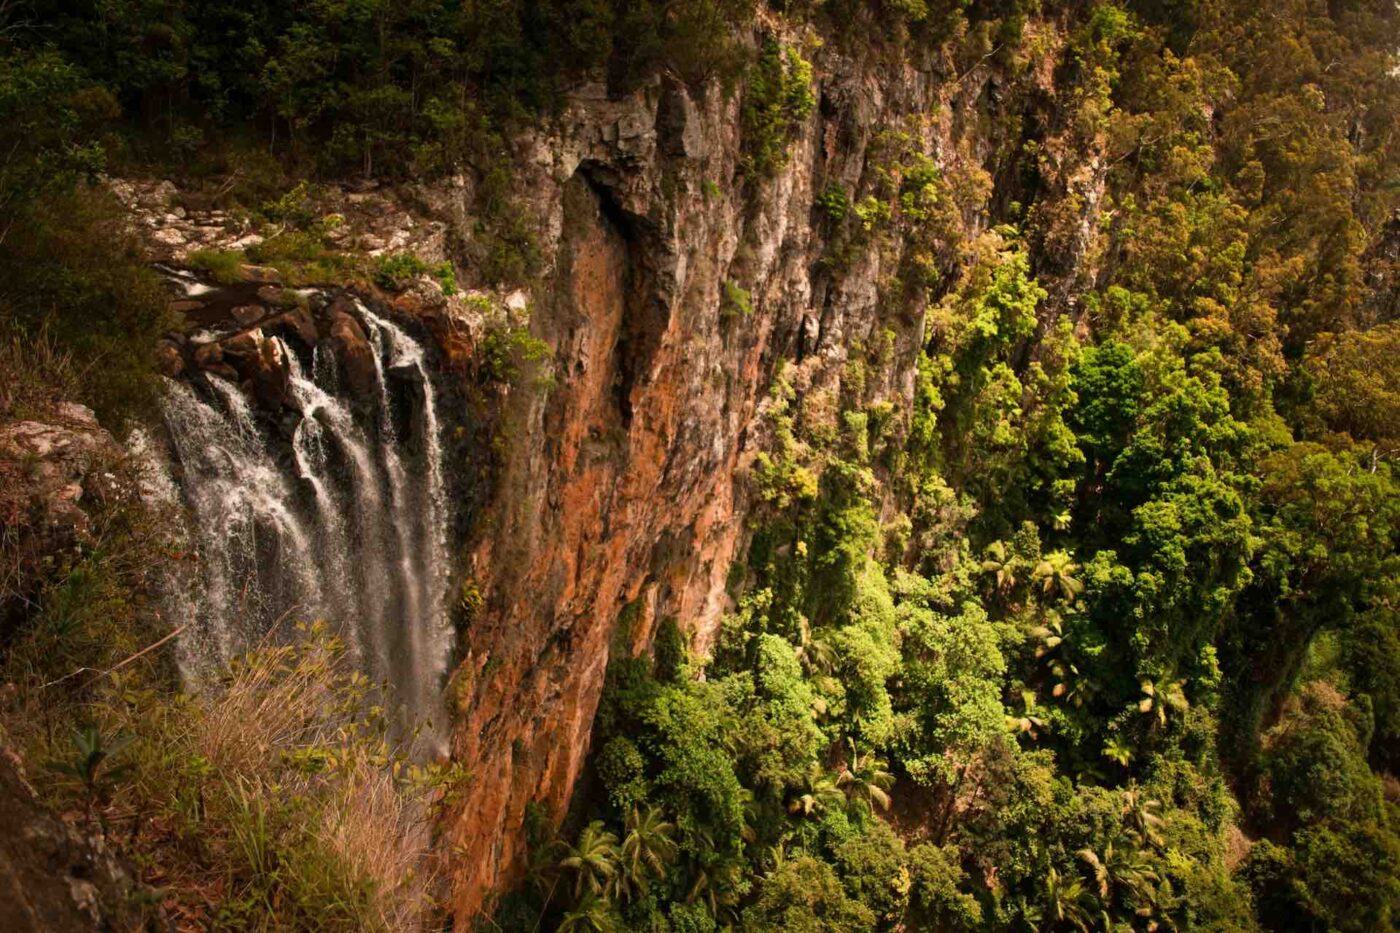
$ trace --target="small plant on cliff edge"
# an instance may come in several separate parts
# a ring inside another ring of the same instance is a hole
[[[406,252],[381,256],[377,259],[373,275],[374,282],[383,289],[396,292],[405,290],[413,281],[421,276],[428,275],[436,280],[445,295],[454,295],[457,289],[454,268],[449,260],[432,266],[415,254]]]
[[[723,297],[721,309],[723,317],[749,316],[753,313],[752,296],[750,292],[731,280],[726,280],[723,285]]]
[[[744,168],[760,176],[770,176],[784,167],[789,159],[788,147],[801,125],[813,112],[816,102],[812,87],[812,66],[795,48],[783,46],[770,38],[759,58],[750,69],[748,92],[745,97],[743,113]]]
[[[838,223],[848,215],[851,209],[851,204],[849,196],[844,186],[836,182],[832,182],[816,196],[815,202],[818,209],[825,218],[834,223]]]
[[[76,779],[84,789],[89,820],[117,780],[130,768],[127,764],[111,763],[133,740],[131,735],[118,734],[107,740],[97,726],[90,724],[72,733],[73,756],[69,759],[55,762],[50,767],[56,772]]]
[[[499,327],[489,329],[483,338],[479,354],[481,375],[487,380],[504,383],[514,382],[523,372],[533,373],[533,383],[539,387],[546,388],[553,384],[553,376],[549,362],[554,352],[548,343],[531,335],[526,327]]]

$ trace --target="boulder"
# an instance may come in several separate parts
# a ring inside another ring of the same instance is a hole
[[[151,238],[159,244],[173,248],[178,248],[186,246],[189,240],[185,233],[172,227],[166,227],[152,231]]]
[[[197,344],[193,352],[195,363],[202,368],[208,368],[222,361],[223,357],[223,350],[221,344],[217,342],[206,342],[208,343]]]
[[[225,362],[220,362],[209,366],[204,371],[216,375],[231,381],[237,382],[241,375],[229,364]]]
[[[260,305],[241,305],[233,308],[230,312],[233,319],[241,326],[246,326],[255,322],[267,315],[267,309]]]
[[[342,384],[359,399],[369,399],[378,394],[374,351],[360,322],[349,312],[350,300],[340,295],[328,310],[330,320],[329,339],[336,358],[339,362]]]
[[[419,278],[410,284],[407,289],[393,298],[392,304],[396,311],[404,316],[421,319],[442,316],[447,313],[447,299],[441,287],[435,281],[425,278]]]
[[[240,276],[244,281],[271,284],[280,284],[282,280],[280,271],[271,267],[245,264],[240,267]]]
[[[257,353],[249,359],[245,367],[253,395],[259,406],[269,411],[278,411],[289,399],[291,386],[289,361],[285,359],[278,343],[271,340],[262,340],[257,342]]]
[[[313,316],[306,307],[298,307],[274,319],[273,323],[285,326],[295,330],[302,343],[309,347],[313,346],[319,341],[320,335]]]
[[[173,344],[167,341],[162,341],[157,344],[157,367],[162,374],[170,378],[178,378],[184,370],[184,360],[178,348]]]
[[[21,562],[40,555],[58,556],[87,539],[89,518],[79,504],[86,492],[101,493],[101,484],[93,481],[93,475],[103,473],[121,459],[121,451],[108,433],[98,425],[90,409],[66,402],[49,413],[43,421],[21,421],[0,425],[0,523],[14,535],[15,553]]]
[[[222,347],[224,355],[245,366],[250,365],[250,361],[255,361],[259,354],[263,336],[260,330],[255,329],[248,332],[239,334],[222,341]]]

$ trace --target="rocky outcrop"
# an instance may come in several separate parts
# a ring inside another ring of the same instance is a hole
[[[220,202],[219,191],[212,194],[181,189],[169,180],[113,179],[108,185],[127,210],[155,259],[180,264],[200,250],[227,251],[254,250],[287,228],[287,224],[258,225],[243,211],[226,210],[211,205]],[[429,262],[440,262],[448,253],[448,222],[408,209],[391,189],[380,190],[372,183],[357,190],[319,186],[297,208],[323,221],[327,238],[346,251],[371,256],[408,251]]]
[[[956,201],[948,234],[930,247],[950,257],[989,223],[992,180],[1020,178],[1021,139],[989,137],[980,127],[1013,125],[1004,114],[1044,105],[1053,69],[1030,69],[989,97],[995,74],[980,62],[953,81],[953,65],[860,61],[823,51],[816,60],[818,106],[791,143],[787,165],[769,178],[744,172],[740,102],[713,85],[700,94],[666,79],[618,101],[594,87],[577,92],[554,129],[518,140],[517,185],[546,254],[546,272],[533,294],[530,333],[552,349],[551,384],[510,395],[503,418],[508,440],[492,507],[471,544],[467,572],[485,598],[461,644],[453,754],[474,773],[451,827],[455,910],[465,923],[523,868],[523,815],[531,802],[562,819],[584,759],[611,652],[645,650],[660,618],[675,617],[704,651],[730,603],[725,577],[746,546],[746,465],[763,444],[763,407],[778,368],[799,393],[838,392],[849,361],[880,345],[883,362],[852,390],[907,411],[924,334],[924,290],[907,282],[908,243],[931,237],[890,218],[888,230],[832,228],[816,195],[838,185],[856,200],[897,178],[915,156],[923,156],[974,193]],[[1092,238],[1102,172],[1068,165],[1054,173],[1067,208],[1042,239],[1083,253]],[[446,191],[438,208],[465,213]]]
[[[93,933],[97,931],[146,929],[132,898],[137,889],[125,869],[107,852],[100,840],[76,830],[42,805],[24,775],[17,757],[0,744],[0,928],[10,933]]]
[[[97,421],[90,408],[67,402],[57,404],[39,420],[23,420],[0,423],[0,530],[14,563],[0,608],[0,639],[8,634],[11,612],[22,616],[28,588],[46,577],[41,568],[60,565],[76,556],[88,542],[90,519],[86,506],[113,493],[116,477],[112,471],[123,453]]]

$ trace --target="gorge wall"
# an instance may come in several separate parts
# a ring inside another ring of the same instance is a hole
[[[451,825],[453,902],[459,921],[469,920],[524,871],[524,819],[530,803],[560,821],[584,763],[611,653],[645,651],[659,621],[672,616],[704,652],[731,601],[725,582],[746,545],[747,466],[771,441],[764,415],[777,372],[800,394],[839,392],[848,364],[867,355],[876,362],[855,392],[890,401],[905,420],[925,333],[925,288],[910,285],[911,267],[921,265],[949,288],[962,252],[988,222],[1018,197],[1029,173],[1047,213],[1036,226],[1044,279],[1053,297],[1068,294],[1067,277],[1088,274],[1083,256],[1093,238],[1103,175],[1096,147],[1055,123],[1053,61],[1059,38],[1053,22],[1029,24],[1037,57],[1010,75],[987,58],[964,62],[847,55],[811,36],[785,36],[812,57],[816,106],[791,131],[785,164],[767,176],[745,162],[743,97],[714,82],[698,90],[665,78],[619,100],[593,85],[576,90],[555,125],[516,140],[515,187],[545,255],[545,273],[531,292],[530,333],[550,347],[549,384],[511,393],[502,416],[504,451],[492,504],[472,536],[465,573],[483,599],[458,647],[452,752],[474,775]],[[942,175],[941,234],[897,214],[883,225],[853,216],[834,224],[818,199],[838,185],[855,201],[900,181],[922,158]],[[437,192],[438,207],[465,230],[469,192]],[[1044,142],[1036,164],[1025,166],[1025,136]]]
[[[1400,97],[1395,0],[1086,0],[515,0],[434,4],[54,4],[0,13],[0,542],[0,795],[20,816],[0,864],[24,928],[118,925],[124,903],[160,929],[953,929],[1389,929],[1400,912],[1400,290]]]
[[[285,311],[292,290],[260,284],[260,269],[244,267],[245,284],[211,293],[201,284],[176,303],[188,319],[244,313],[258,322],[226,320],[217,355],[187,342],[165,349],[172,375],[196,371],[206,404],[219,398],[219,375],[242,381],[275,448],[265,472],[297,500],[308,546],[359,572],[390,545],[407,512],[340,547],[334,509],[318,508],[317,446],[298,423],[332,436],[340,475],[366,449],[389,503],[407,465],[409,525],[449,523],[421,471],[441,456],[461,559],[448,568],[427,538],[405,585],[425,574],[466,596],[447,683],[450,755],[472,774],[446,823],[453,912],[466,924],[523,877],[527,809],[562,822],[582,771],[610,657],[647,651],[660,621],[673,618],[703,654],[733,602],[732,574],[748,543],[752,463],[775,444],[769,411],[777,378],[800,399],[823,398],[834,429],[841,395],[888,404],[895,435],[907,431],[921,350],[939,326],[929,307],[950,291],[998,221],[1022,222],[1034,273],[1050,296],[1041,305],[1041,328],[1076,310],[1068,297],[1092,274],[1105,171],[1104,141],[1073,107],[1081,88],[1057,88],[1067,28],[1055,19],[1031,19],[1014,55],[953,45],[928,50],[861,48],[810,29],[759,22],[745,38],[754,55],[790,47],[810,63],[810,105],[783,112],[775,127],[754,119],[753,87],[714,79],[698,87],[665,74],[622,96],[597,83],[575,87],[557,114],[509,141],[510,203],[540,254],[539,272],[522,287],[447,296],[432,287],[391,295],[303,289],[304,312]],[[432,263],[452,257],[470,280],[483,226],[475,174],[388,191],[342,191],[330,209],[346,223],[327,232],[343,250],[376,256],[406,250]],[[120,181],[114,186],[165,260],[178,268],[200,249],[241,248],[262,238],[223,216],[172,215],[163,188]],[[485,307],[527,330],[543,358],[532,372],[482,393],[469,377],[488,339]],[[329,398],[317,361],[325,352],[362,372],[340,374],[345,402]],[[436,382],[444,450],[424,458],[422,428]],[[396,430],[382,392],[386,373],[414,400]],[[398,361],[392,345],[403,326],[434,345]],[[330,497],[348,506],[365,495],[364,484],[346,478]],[[436,683],[412,683],[413,708],[424,711]],[[383,589],[367,578],[345,598],[362,602]],[[406,665],[389,656],[368,670],[390,674]],[[412,449],[395,453],[392,441],[408,424]],[[754,147],[766,144],[782,155],[758,161]]]

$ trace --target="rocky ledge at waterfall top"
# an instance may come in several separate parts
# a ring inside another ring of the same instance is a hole
[[[916,64],[856,60],[812,45],[817,106],[793,137],[785,166],[765,178],[745,172],[740,95],[718,85],[690,89],[664,77],[620,100],[594,85],[578,87],[556,119],[513,140],[513,191],[543,258],[539,277],[521,290],[447,295],[425,279],[400,296],[374,295],[399,319],[417,318],[438,344],[444,378],[469,383],[489,314],[502,314],[552,351],[539,378],[492,390],[488,403],[496,447],[483,503],[461,527],[462,580],[479,597],[456,645],[451,751],[474,775],[447,827],[455,913],[469,920],[523,873],[526,805],[562,820],[582,767],[610,653],[647,650],[659,619],[674,617],[703,652],[732,601],[725,582],[746,547],[747,467],[770,443],[763,414],[777,373],[800,395],[837,394],[854,355],[879,354],[856,391],[906,412],[925,329],[925,289],[908,285],[909,250],[898,213],[879,231],[853,216],[834,222],[817,200],[834,183],[860,198],[889,186],[912,156],[926,156],[950,183],[943,257],[971,248],[987,222],[1025,194],[1026,160],[1034,160],[1039,208],[1029,240],[1040,281],[1051,291],[1043,315],[1074,314],[1065,299],[1078,277],[1089,276],[1104,172],[1100,140],[1079,138],[1061,118],[1052,73],[1060,36],[1052,23],[1031,22],[1043,62],[1007,78],[988,59],[962,70],[938,58]],[[450,256],[469,283],[475,254],[474,182],[468,177],[398,191],[344,192],[330,208],[346,215],[345,248],[373,254],[406,250],[431,261]],[[162,258],[178,265],[195,249],[235,246],[259,235],[227,217],[174,210],[175,190],[160,185],[117,182]],[[227,311],[246,317],[249,333],[265,326],[326,329],[355,358],[356,329],[329,310],[311,322],[286,307],[274,277],[249,267]],[[279,368],[254,337],[236,360],[171,339],[168,368],[229,366],[268,405],[286,391]],[[209,308],[210,297],[175,296],[179,309],[196,317]]]

